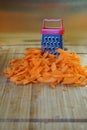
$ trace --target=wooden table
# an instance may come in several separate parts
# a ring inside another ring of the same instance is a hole
[[[6,78],[3,73],[3,69],[8,66],[9,59],[10,60],[16,58],[22,57],[26,49],[32,47],[40,47],[40,35],[36,33],[28,34],[30,33],[23,33],[19,34],[0,34],[0,46],[1,44],[0,51],[0,130],[87,130],[87,86],[83,87],[68,87],[60,85],[54,89],[51,89],[48,85],[44,84],[31,84],[23,86],[22,85],[18,86],[13,83],[9,82]],[[87,65],[87,44],[79,44],[79,45],[74,43],[70,44],[66,42],[64,46],[65,49],[69,49],[73,52],[75,52],[80,56],[82,65]]]

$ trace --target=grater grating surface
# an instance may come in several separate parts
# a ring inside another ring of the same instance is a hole
[[[42,50],[47,51],[53,54],[57,54],[56,49],[60,48],[63,49],[63,39],[62,35],[64,31],[63,28],[63,24],[62,19],[45,19],[43,20],[42,31],[42,35],[41,48]],[[51,28],[53,27],[47,28],[45,26],[45,22],[51,22],[49,21],[53,22],[58,21],[56,22],[60,22],[60,27],[56,28]]]

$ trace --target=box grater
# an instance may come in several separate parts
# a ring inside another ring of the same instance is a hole
[[[63,20],[61,19],[44,19],[42,25],[42,30],[41,31],[42,35],[41,48],[44,52],[48,52],[47,51],[53,54],[54,54],[58,53],[56,51],[56,49],[60,48],[63,49],[63,37],[62,36],[64,32],[63,25]],[[57,27],[45,27],[45,23],[48,22],[59,22],[59,25],[61,26]]]

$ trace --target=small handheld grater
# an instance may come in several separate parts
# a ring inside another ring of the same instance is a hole
[[[57,54],[56,49],[60,48],[63,49],[63,40],[62,36],[64,32],[63,25],[63,20],[61,19],[44,19],[42,24],[42,28],[41,32],[42,34],[41,49],[45,52],[49,52],[53,54]],[[59,25],[61,26],[57,27],[45,27],[45,22],[59,22]]]

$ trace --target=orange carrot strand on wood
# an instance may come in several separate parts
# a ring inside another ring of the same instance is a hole
[[[56,56],[47,52],[43,54],[41,50],[39,49],[33,48],[35,49],[28,49],[25,53],[24,57],[23,57],[19,59],[11,60],[9,64],[9,68],[8,66],[4,71],[5,76],[9,78],[10,80],[11,81],[16,83],[17,84],[21,84],[23,85],[31,83],[38,83],[42,82],[45,83],[49,83],[53,89],[55,86],[61,83],[61,84],[68,85],[84,86],[87,85],[87,66],[83,67],[81,65],[80,58],[74,53],[69,52],[71,51],[65,51],[61,49],[59,49],[56,51],[60,54],[59,55],[57,59]]]

